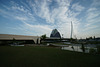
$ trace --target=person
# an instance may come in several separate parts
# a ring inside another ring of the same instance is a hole
[[[74,47],[73,46],[71,47],[73,50],[74,52]]]
[[[85,48],[83,43],[82,46],[82,51],[85,52]]]

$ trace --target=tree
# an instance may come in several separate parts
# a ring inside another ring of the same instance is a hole
[[[41,36],[41,39],[46,39],[46,34],[45,34]]]
[[[15,38],[13,38],[13,44],[16,42]]]
[[[91,39],[92,39],[92,35],[91,37],[88,38]]]

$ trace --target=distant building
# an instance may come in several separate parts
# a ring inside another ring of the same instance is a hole
[[[24,43],[31,44],[29,43],[34,44],[40,44],[40,37],[38,36],[31,36],[19,35],[6,34],[0,34],[0,45],[2,45],[2,41],[4,43],[14,41],[14,40],[19,42],[24,41],[26,42]]]
[[[57,29],[53,29],[51,33],[50,38],[61,38],[61,36]]]

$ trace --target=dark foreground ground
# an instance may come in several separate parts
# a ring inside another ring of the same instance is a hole
[[[74,52],[62,50],[58,48],[44,47],[16,47],[12,46],[14,47],[8,46],[0,46],[0,67],[100,67],[100,55],[85,54],[83,53]]]

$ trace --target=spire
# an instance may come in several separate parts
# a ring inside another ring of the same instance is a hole
[[[73,25],[71,20],[71,39],[72,37],[73,29]]]

